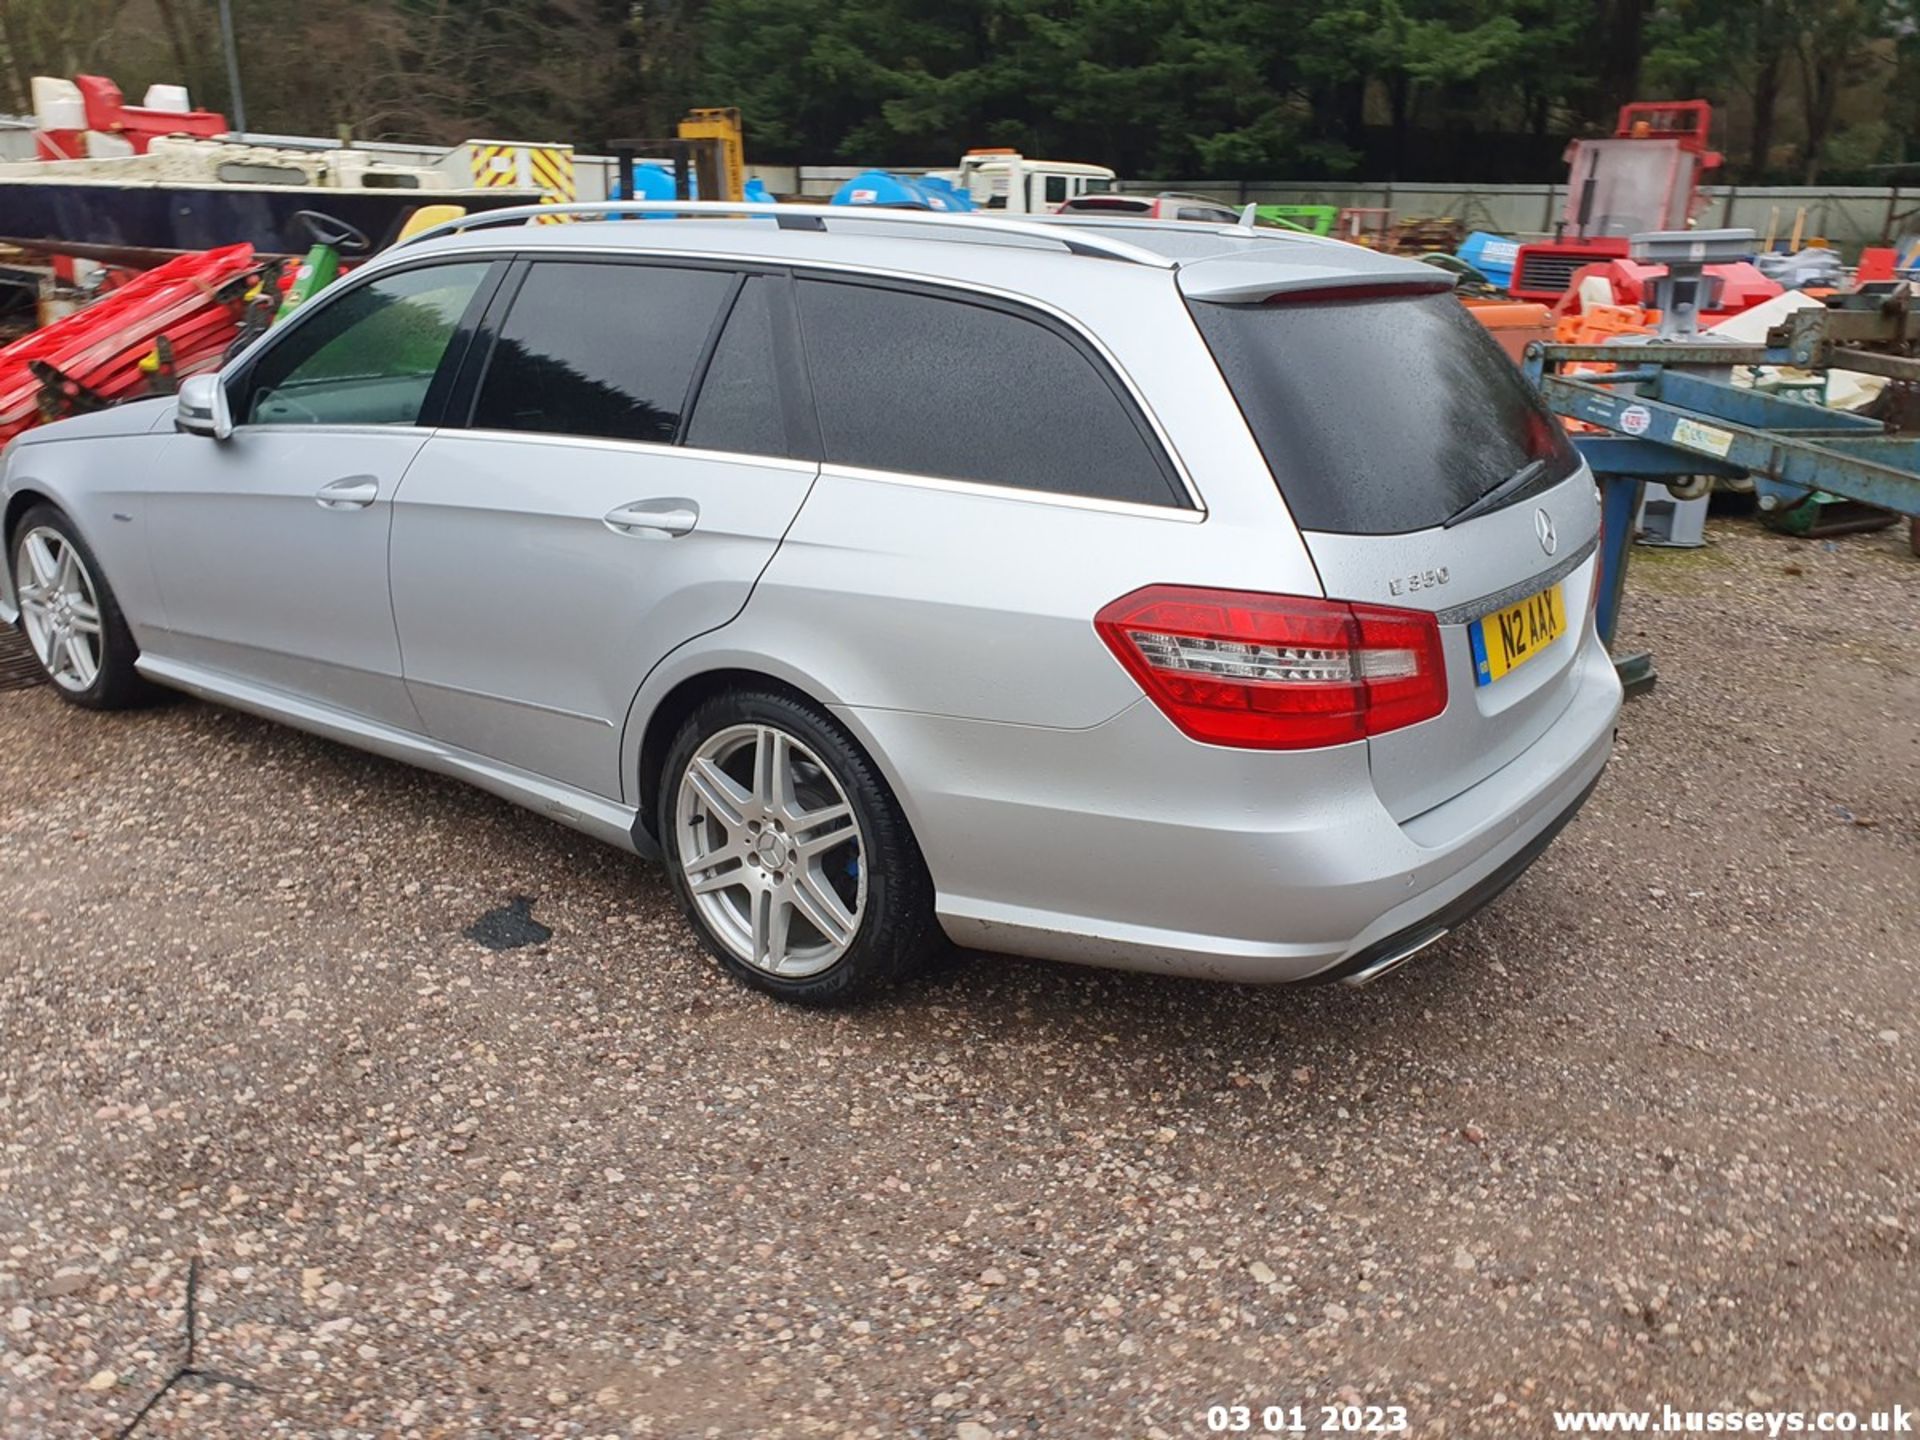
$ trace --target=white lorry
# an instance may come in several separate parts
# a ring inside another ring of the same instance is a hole
[[[964,154],[957,170],[933,172],[933,177],[947,182],[968,193],[977,208],[1013,214],[1048,214],[1070,198],[1111,189],[1117,177],[1112,169],[1096,165],[1028,159],[1012,148],[973,148]]]

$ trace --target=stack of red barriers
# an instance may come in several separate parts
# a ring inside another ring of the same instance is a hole
[[[82,310],[43,327],[0,350],[0,445],[51,416],[137,398],[168,386],[155,380],[158,367],[168,380],[217,368],[240,331],[251,289],[261,270],[251,246],[243,244],[180,257],[139,275]],[[156,366],[156,351],[166,363]]]

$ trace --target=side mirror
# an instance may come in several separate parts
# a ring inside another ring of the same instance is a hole
[[[179,432],[200,435],[217,440],[225,440],[234,432],[225,388],[217,374],[198,374],[184,380],[178,389],[175,426]]]

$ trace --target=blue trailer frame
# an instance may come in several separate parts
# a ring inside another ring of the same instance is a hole
[[[1920,515],[1920,436],[1893,433],[1879,420],[1737,386],[1724,377],[1742,365],[1849,369],[1920,381],[1920,360],[1856,348],[1859,343],[1890,343],[1906,349],[1920,316],[1908,316],[1903,295],[1898,303],[1800,312],[1760,344],[1702,344],[1697,337],[1674,341],[1588,346],[1533,343],[1524,353],[1523,370],[1554,414],[1599,428],[1572,438],[1603,489],[1603,589],[1598,608],[1599,632],[1610,647],[1615,636],[1637,514],[1646,483],[1702,476],[1749,477],[1764,510],[1798,504],[1818,490],[1911,516]],[[1655,679],[1650,656],[1616,656],[1616,663],[1631,689],[1644,689]],[[1605,362],[1621,367],[1609,373],[1559,374],[1554,367],[1571,362]]]

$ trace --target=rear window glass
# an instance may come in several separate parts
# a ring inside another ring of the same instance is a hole
[[[1489,333],[1448,293],[1426,295],[1240,305],[1193,302],[1192,311],[1297,522],[1303,529],[1354,534],[1396,534],[1437,526],[1535,460],[1546,461],[1532,482],[1515,490],[1505,503],[1515,502],[1564,480],[1579,463],[1566,436]]]
[[[696,448],[771,456],[786,456],[789,448],[775,361],[771,280],[761,276],[748,276],[727,320],[701,386],[686,434],[686,444]]]
[[[1181,499],[1140,418],[1100,367],[1064,335],[1035,319],[970,301],[896,289],[810,279],[797,286],[826,461],[856,467],[1152,505],[1177,505]]]

